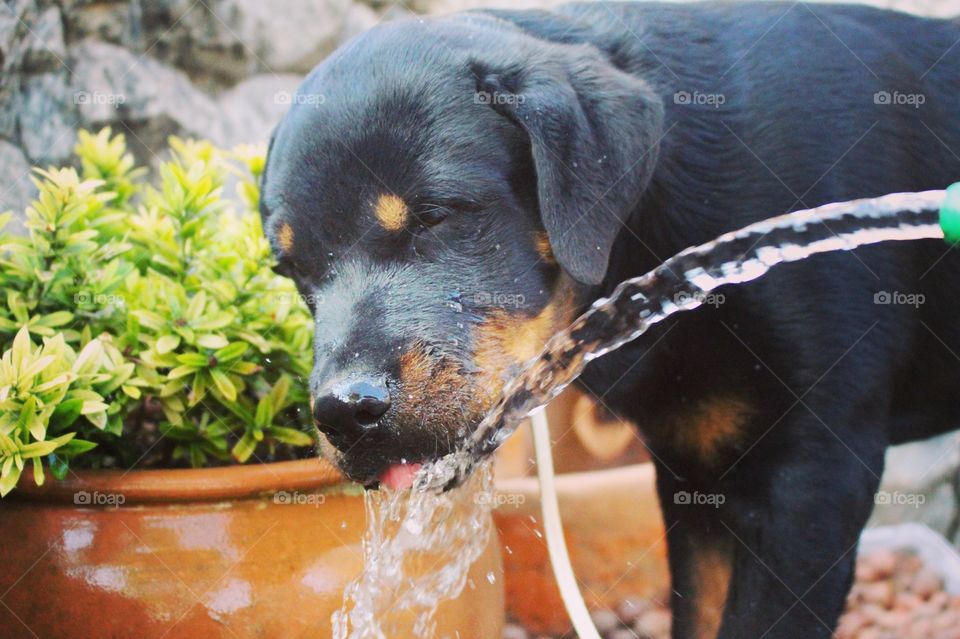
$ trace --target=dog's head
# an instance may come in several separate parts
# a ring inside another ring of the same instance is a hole
[[[349,477],[370,485],[397,464],[414,464],[449,453],[474,429],[512,372],[541,350],[549,336],[571,320],[579,300],[605,277],[612,243],[644,190],[654,162],[663,109],[645,83],[615,68],[598,50],[588,46],[549,43],[526,34],[511,24],[483,14],[433,20],[400,22],[374,29],[336,52],[306,78],[272,141],[262,185],[262,217],[282,273],[294,279],[315,317],[315,360],[311,383],[313,409],[326,453]]]

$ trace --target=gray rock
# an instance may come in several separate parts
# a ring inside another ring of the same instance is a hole
[[[286,0],[280,4],[253,0],[210,0],[198,3],[191,0],[141,0],[142,11],[134,18],[127,18],[127,31],[138,36],[125,39],[123,30],[108,25],[116,24],[118,17],[109,15],[107,9],[85,9],[90,15],[76,22],[76,35],[104,37],[115,44],[123,43],[156,59],[186,71],[194,81],[209,90],[223,89],[255,73],[306,73],[341,42],[352,4],[351,0]]]
[[[356,3],[351,5],[346,14],[342,29],[338,39],[338,45],[344,43],[357,35],[366,31],[381,22],[381,18],[375,11],[365,4]]]
[[[31,163],[42,166],[63,164],[69,160],[76,140],[76,107],[66,71],[60,71],[42,74],[22,76],[19,92],[14,96],[9,106],[15,116],[20,136],[20,144]]]
[[[545,9],[569,2],[569,0],[424,0],[410,6],[416,13],[443,14],[466,10],[491,7],[509,9]]]
[[[332,51],[339,41],[351,3],[350,0],[285,0],[280,11],[276,5],[258,0],[225,0],[216,5],[215,11],[233,11],[236,19],[236,35],[242,44],[253,51],[263,70],[277,73],[282,72],[307,73],[326,55]]]
[[[137,35],[131,48],[186,71],[194,82],[210,90],[231,86],[244,78],[257,72],[259,66],[255,44],[248,35],[240,32],[242,13],[232,0],[208,0],[204,2],[189,0],[153,0],[142,3],[142,10],[131,23],[132,31]],[[275,4],[264,3],[264,9],[278,15],[282,12]],[[296,37],[295,32],[284,37]]]
[[[885,469],[880,488],[875,497],[875,504],[869,525],[890,525],[911,521],[924,523],[938,532],[948,536],[954,534],[958,513],[957,495],[955,487],[960,466],[960,433],[948,433],[931,439],[892,447],[887,451]]]
[[[880,7],[909,12],[932,17],[954,17],[960,15],[960,0],[872,0],[867,3]],[[848,0],[825,0],[831,2],[848,2]]]
[[[34,23],[29,27],[27,34],[24,38],[24,49],[22,55],[21,67],[23,71],[31,73],[57,70],[61,68],[66,68],[65,59],[67,55],[64,37],[62,18],[59,8],[51,7],[42,12]]]
[[[117,131],[126,133],[131,148],[141,161],[151,161],[165,149],[169,135],[201,137],[219,142],[223,139],[221,118],[215,101],[193,85],[183,72],[173,69],[149,57],[137,56],[122,47],[87,40],[71,49],[75,75],[71,93],[78,106],[81,126],[96,129],[112,124]]]
[[[72,44],[81,40],[91,38],[114,44],[122,44],[135,49],[142,45],[140,13],[137,8],[138,2],[108,2],[82,2],[65,13],[67,42]]]
[[[9,4],[5,4],[0,10],[0,53],[6,61],[13,46],[17,33],[18,22],[17,15]]]
[[[4,82],[0,82],[0,138],[14,140],[18,138],[17,129],[17,115],[15,109],[15,102],[22,89],[22,84],[20,75],[14,72],[6,72],[0,71],[4,76]]]
[[[0,190],[0,213],[9,210],[14,211],[14,229],[21,228],[19,222],[22,218],[24,210],[36,194],[36,189],[30,178],[31,166],[27,159],[19,148],[6,141],[0,140],[0,175],[4,176]]]
[[[0,58],[4,72],[20,69],[24,52],[27,47],[25,39],[29,32],[30,25],[36,22],[40,10],[37,3],[29,0],[13,0],[0,4]]]
[[[220,97],[218,101],[218,105],[222,120],[222,136],[218,143],[229,148],[239,144],[250,144],[265,143],[269,138],[270,133],[289,108],[291,96],[302,79],[299,75],[281,75],[261,74],[244,81]]]

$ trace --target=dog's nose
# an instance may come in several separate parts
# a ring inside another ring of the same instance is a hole
[[[329,392],[316,398],[313,411],[317,426],[324,434],[345,440],[350,444],[377,427],[378,420],[389,410],[391,402],[386,380],[382,378],[352,378],[342,383],[334,385]]]

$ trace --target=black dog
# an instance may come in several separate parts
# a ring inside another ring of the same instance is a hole
[[[480,12],[379,26],[338,50],[306,79],[289,114],[275,133],[263,181],[263,219],[283,272],[296,280],[316,316],[314,409],[328,455],[358,482],[397,484],[421,462],[455,449],[498,395],[504,380],[557,330],[623,279],[646,272],[679,250],[766,217],[833,201],[944,187],[960,176],[960,25],[860,7],[792,4],[623,4],[572,5],[552,12]],[[937,242],[889,243],[776,268],[756,283],[719,291],[703,308],[660,325],[644,338],[591,364],[581,382],[611,408],[641,425],[657,461],[659,491],[668,529],[676,638],[830,637],[850,585],[857,538],[872,508],[887,445],[953,428],[960,413],[960,254]]]

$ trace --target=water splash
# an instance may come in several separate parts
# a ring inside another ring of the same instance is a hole
[[[333,616],[335,639],[384,639],[401,636],[432,637],[435,629],[434,614],[439,603],[462,593],[470,566],[484,549],[489,538],[492,473],[488,458],[531,411],[549,402],[580,375],[587,363],[643,335],[650,327],[677,312],[697,308],[716,287],[755,280],[777,264],[802,260],[812,255],[892,240],[943,238],[937,215],[946,192],[931,191],[834,204],[776,217],[724,235],[711,242],[685,250],[647,274],[621,283],[608,298],[599,299],[567,329],[555,335],[517,377],[507,384],[497,405],[490,411],[461,450],[422,466],[411,492],[367,492],[366,497],[368,528],[364,541],[365,570],[345,591],[343,608]],[[414,616],[412,632],[410,622],[397,621],[398,612]],[[409,570],[416,565],[429,567],[426,571]],[[463,482],[460,489],[441,490]]]
[[[500,401],[484,418],[462,451],[451,454],[437,463],[444,471],[429,470],[440,481],[452,473],[456,482],[469,475],[474,465],[497,449],[529,413],[550,401],[578,377],[589,362],[639,337],[655,324],[677,312],[697,308],[716,287],[755,280],[777,264],[802,260],[813,255],[892,240],[943,239],[938,212],[945,196],[944,190],[918,193],[905,193],[827,205],[772,218],[723,235],[711,242],[682,251],[647,274],[622,282],[608,298],[599,299],[568,328],[552,337],[541,354],[527,363],[523,371],[505,386]],[[449,487],[449,483],[435,483],[434,488]]]
[[[454,468],[438,463],[418,475],[411,491],[366,491],[365,496],[367,527],[363,542],[364,570],[345,590],[343,607],[332,616],[334,639],[385,639],[399,637],[434,637],[436,628],[435,612],[442,602],[459,596],[466,584],[469,569],[484,551],[490,539],[493,478],[491,463],[481,463],[471,478],[460,488],[442,493],[427,489],[439,483],[449,483]]]

